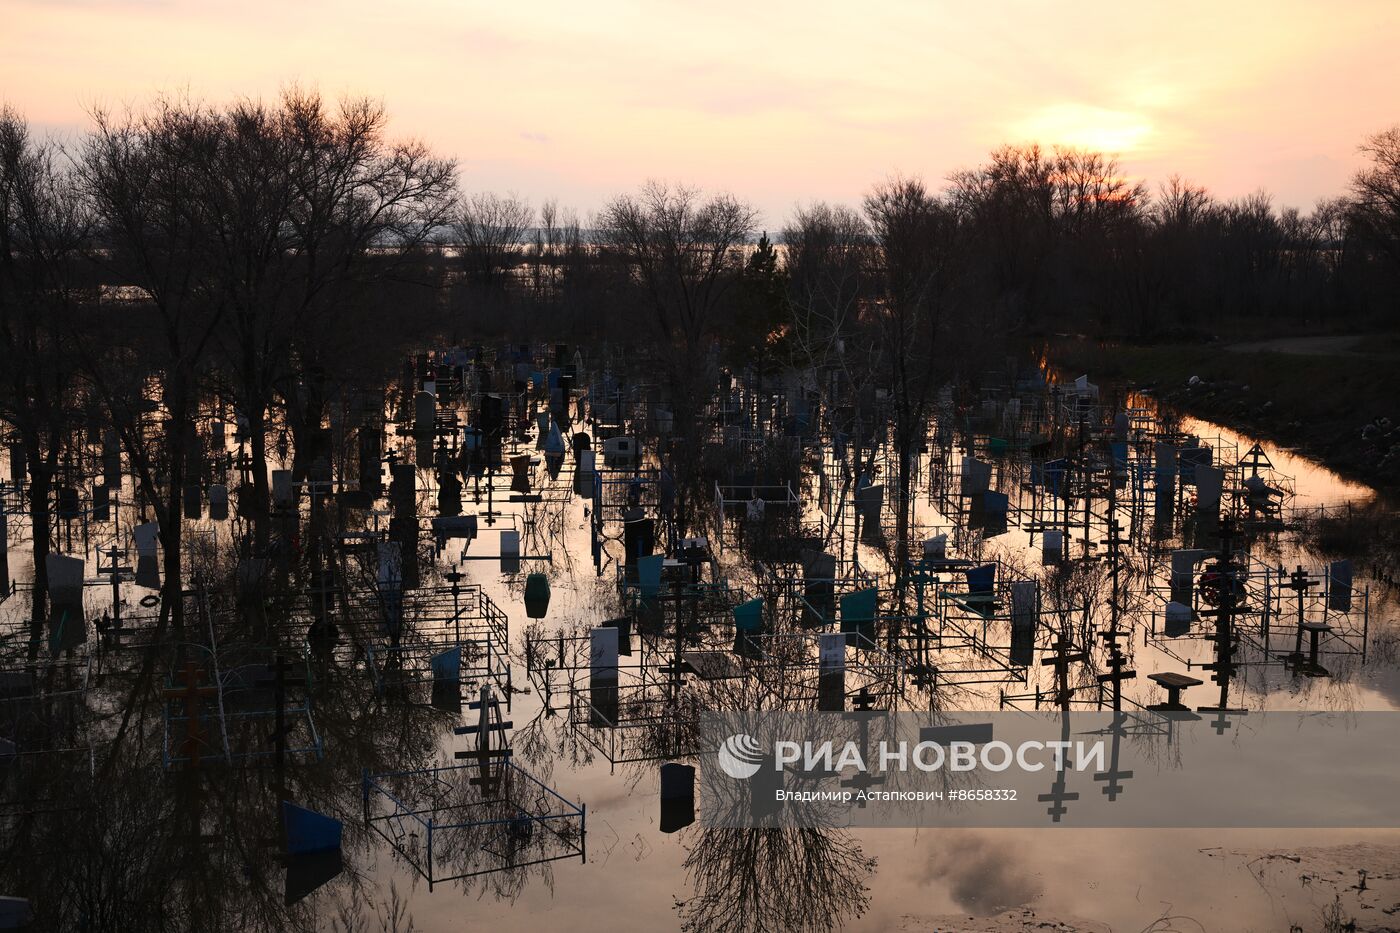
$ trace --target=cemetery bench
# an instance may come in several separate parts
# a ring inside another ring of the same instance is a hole
[[[1186,711],[1187,707],[1180,702],[1181,692],[1190,687],[1201,685],[1204,681],[1182,674],[1173,672],[1151,673],[1148,678],[1161,686],[1166,690],[1168,695],[1165,703],[1147,706],[1148,709],[1160,711]]]

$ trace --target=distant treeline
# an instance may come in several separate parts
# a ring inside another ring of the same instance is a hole
[[[342,389],[384,385],[409,350],[439,342],[564,340],[607,352],[671,406],[676,428],[661,455],[678,480],[682,515],[704,441],[706,410],[725,365],[789,380],[795,391],[857,400],[830,415],[842,433],[870,432],[876,418],[891,431],[895,501],[905,503],[929,416],[941,387],[1004,366],[1007,353],[1044,334],[1070,331],[1131,338],[1307,328],[1394,327],[1400,259],[1400,127],[1365,141],[1366,164],[1345,193],[1308,214],[1275,210],[1265,194],[1226,203],[1175,177],[1151,192],[1104,154],[1029,146],[1000,148],[983,164],[932,186],[914,177],[875,183],[859,209],[816,203],[799,209],[779,232],[758,236],[756,210],[736,198],[656,182],[617,197],[591,218],[547,202],[536,209],[517,196],[478,192],[424,142],[391,140],[383,106],[362,98],[333,103],[295,88],[271,103],[245,100],[222,106],[165,96],[138,110],[93,113],[93,129],[67,148],[34,138],[19,112],[0,110],[0,430],[28,462],[37,590],[43,591],[53,480],[74,460],[78,425],[113,427],[160,528],[168,588],[181,592],[181,493],[196,464],[191,427],[214,394],[235,406],[246,425],[251,463],[264,463],[270,425],[289,432],[298,478]],[[250,552],[265,553],[270,531],[266,471],[256,468],[238,503],[251,524]],[[179,625],[182,601],[165,600]]]

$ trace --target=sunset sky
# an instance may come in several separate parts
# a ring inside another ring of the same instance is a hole
[[[777,228],[795,205],[817,199],[853,202],[876,180],[895,171],[938,180],[1002,142],[1036,139],[1117,151],[1127,172],[1155,183],[1175,171],[1230,198],[1264,186],[1282,203],[1302,206],[1340,192],[1359,160],[1355,148],[1365,134],[1400,121],[1400,2],[1183,2],[1073,3],[1048,0],[871,0],[867,2],[576,0],[568,3],[459,0],[0,0],[0,96],[43,130],[73,135],[85,128],[89,108],[144,101],[157,91],[187,89],[199,97],[270,96],[295,81],[330,95],[369,94],[387,102],[397,134],[420,136],[460,161],[465,189],[514,190],[536,204],[551,195],[586,212],[650,177],[730,190],[761,208],[767,227]]]

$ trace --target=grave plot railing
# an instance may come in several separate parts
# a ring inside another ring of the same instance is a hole
[[[590,745],[613,766],[626,763],[692,757],[699,753],[698,732],[701,709],[696,696],[642,683],[605,688],[600,696],[587,684],[576,686],[571,692],[568,721],[577,736]]]
[[[561,860],[586,857],[586,804],[572,802],[513,762],[505,761],[493,766],[500,770],[489,791],[481,789],[478,765],[469,763],[362,776],[363,818],[366,826],[387,842],[396,856],[427,881],[430,889],[436,884],[493,873],[519,870]]]

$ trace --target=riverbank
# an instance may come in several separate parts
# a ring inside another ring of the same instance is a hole
[[[1179,344],[1140,346],[1101,343],[1083,338],[1057,338],[1047,347],[1050,362],[1067,371],[1088,373],[1095,382],[1121,380],[1190,415],[1219,423],[1295,450],[1342,475],[1392,495],[1400,490],[1400,357],[1394,337],[1367,337],[1278,347],[1265,344]]]

